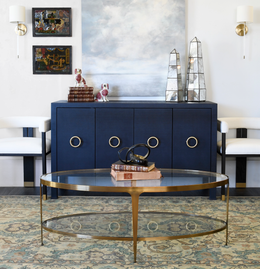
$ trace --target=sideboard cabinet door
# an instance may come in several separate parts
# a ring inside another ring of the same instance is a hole
[[[148,158],[149,161],[155,162],[156,167],[161,168],[170,168],[172,165],[172,109],[135,109],[134,116],[134,144],[142,143],[147,144],[151,146],[150,156]],[[143,149],[142,156],[148,149]],[[136,153],[139,154],[139,152]]]
[[[66,170],[94,168],[95,166],[95,121],[95,110],[91,108],[57,108],[56,115],[57,124],[56,133],[56,150],[57,154],[56,167],[56,171]]]
[[[128,147],[132,146],[133,142],[133,109],[115,108],[97,108],[96,111],[96,168],[110,168],[112,163],[118,161],[118,151],[124,147]],[[122,158],[124,158],[126,151],[122,151]]]
[[[211,144],[216,142],[212,140],[212,136],[211,132],[212,128],[212,118],[211,109],[173,109],[173,134],[172,138],[173,142],[173,168],[182,169],[191,169],[209,171],[214,171],[211,166],[211,162],[212,154],[216,155],[215,152],[211,152]]]

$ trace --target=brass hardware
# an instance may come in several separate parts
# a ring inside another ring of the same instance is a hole
[[[225,195],[222,195],[221,198],[222,201],[225,201]]]
[[[159,139],[157,137],[153,136],[152,135],[149,139],[148,137],[147,144],[150,148],[154,148],[158,147],[159,143]],[[156,141],[156,145],[155,146],[151,146],[149,142],[150,142],[151,139],[155,139]]]
[[[34,182],[24,182],[24,187],[34,187]]]
[[[76,232],[81,230],[82,226],[80,222],[78,221],[73,221],[70,226],[71,230]],[[74,226],[73,228],[73,224],[75,227],[75,223],[77,226],[77,223],[79,227],[75,228]]]
[[[113,232],[119,231],[120,229],[120,224],[117,222],[113,222],[109,223],[109,230]],[[118,228],[114,230],[112,229],[111,228],[111,224],[113,224],[113,223],[117,224]]]
[[[197,229],[197,224],[194,222],[190,222],[186,223],[186,230],[191,231],[196,231]],[[194,228],[188,226],[192,226],[193,224]]]
[[[198,144],[198,139],[196,137],[193,136],[189,137],[186,141],[186,145],[190,148],[195,148]],[[192,139],[196,140],[195,141],[195,145],[191,146],[190,144],[189,146],[189,141]]]
[[[147,225],[148,230],[153,232],[159,229],[157,228],[159,227],[157,222],[153,221],[150,221]],[[150,227],[150,224],[156,224],[156,225],[155,229],[150,229],[149,225]]]
[[[109,145],[113,148],[117,148],[120,144],[120,138],[116,136],[112,136],[109,140]],[[117,145],[113,146],[111,143],[112,139],[117,139],[118,141]]]
[[[246,188],[246,183],[236,183],[236,188]]]
[[[248,27],[247,26],[243,24],[239,24],[236,28],[236,30],[235,30],[237,35],[242,36],[244,36],[244,28],[245,30],[245,34],[249,33],[248,32]]]
[[[15,28],[15,32],[17,35],[22,36],[26,34],[27,32],[27,28],[24,24],[20,24],[20,22]]]
[[[45,200],[46,202],[47,198],[47,195],[45,194],[41,195],[43,196],[43,200]]]
[[[70,141],[70,145],[75,148],[79,147],[81,145],[81,141],[80,137],[76,136],[72,136],[74,137],[71,137]],[[73,139],[78,139],[79,141],[78,145],[73,145],[72,143]]]

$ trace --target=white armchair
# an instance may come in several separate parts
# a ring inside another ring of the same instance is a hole
[[[218,153],[221,155],[221,173],[225,174],[225,167],[226,157],[236,157],[236,188],[246,188],[246,167],[247,157],[260,157],[260,138],[247,138],[247,130],[252,129],[256,130],[260,130],[260,118],[248,117],[227,117],[225,118],[218,118],[218,130],[222,135],[221,141],[218,141],[217,146]],[[226,134],[232,129],[236,129],[236,138],[227,138]]]
[[[24,186],[34,186],[34,156],[42,156],[42,173],[45,174],[46,172],[46,157],[51,151],[51,140],[46,138],[46,134],[51,128],[51,122],[50,118],[46,117],[0,117],[0,129],[19,128],[23,128],[23,136],[15,137],[0,138],[0,156],[24,156]],[[33,129],[38,129],[41,134],[41,138],[33,137]],[[47,198],[46,188],[44,191],[45,198]]]

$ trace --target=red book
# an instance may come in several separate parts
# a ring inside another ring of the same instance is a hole
[[[113,169],[111,169],[111,174],[116,181],[129,180],[149,180],[154,179],[152,180],[159,179],[162,177],[160,170],[159,170],[156,168],[154,168],[154,169],[148,172],[135,172],[121,171],[117,171]]]

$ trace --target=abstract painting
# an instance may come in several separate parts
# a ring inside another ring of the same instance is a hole
[[[165,96],[170,52],[175,48],[180,54],[183,72],[185,61],[185,0],[94,0],[82,0],[82,69],[88,85],[97,88],[103,83],[109,83],[110,87],[109,95],[123,97],[154,96],[152,97]]]
[[[70,46],[33,46],[33,74],[72,74],[72,47]]]
[[[34,37],[59,36],[59,37],[64,36],[72,36],[71,9],[72,8],[32,8],[32,15],[33,35]]]

